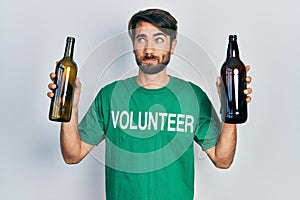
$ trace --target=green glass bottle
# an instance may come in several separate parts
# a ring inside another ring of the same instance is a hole
[[[55,71],[56,75],[54,82],[57,86],[54,91],[54,96],[51,100],[49,115],[49,119],[52,121],[63,122],[69,122],[71,118],[72,111],[73,97],[77,72],[77,66],[73,59],[74,48],[75,42],[75,37],[67,37],[66,41],[66,45],[64,55],[64,57],[57,63]]]
[[[246,79],[246,69],[244,63],[240,59],[239,55],[239,51],[237,41],[237,35],[229,35],[229,42],[227,52],[227,57],[224,63],[221,68],[221,76],[222,80],[221,87],[221,116],[222,120],[226,123],[237,124],[246,122],[247,118],[247,107],[246,96],[243,91],[247,88]]]

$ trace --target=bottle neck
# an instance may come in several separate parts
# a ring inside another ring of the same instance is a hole
[[[239,58],[239,51],[237,41],[236,39],[229,39],[229,42],[227,52],[227,58]]]
[[[73,55],[75,43],[75,38],[68,37],[67,39],[64,55],[64,57],[71,57],[69,58],[73,59]]]

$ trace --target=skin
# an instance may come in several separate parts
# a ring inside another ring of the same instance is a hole
[[[134,52],[139,69],[138,75],[136,80],[139,85],[145,88],[151,89],[155,89],[163,87],[169,83],[169,77],[166,72],[166,66],[162,66],[162,64],[166,64],[170,57],[174,52],[177,42],[175,38],[172,42],[170,36],[165,34],[155,26],[147,22],[141,22],[137,24],[136,34],[133,40],[133,44]],[[61,123],[61,148],[63,157],[66,163],[71,164],[79,163],[89,152],[94,146],[88,144],[80,140],[77,127],[78,123],[78,105],[81,88],[81,84],[79,78],[77,78],[75,84],[73,108],[72,116],[70,122]],[[234,124],[229,124],[223,123],[223,124],[219,139],[216,146],[205,151],[216,167],[221,168],[229,168],[233,161],[236,149],[237,135],[237,126]],[[47,86],[51,91],[47,94],[51,99],[54,95],[53,91],[56,87],[56,84],[51,83]],[[251,102],[251,97],[249,96],[252,92],[252,88],[247,88],[244,92],[247,96],[247,102]],[[221,78],[218,76],[216,83],[217,91],[220,96],[220,88]],[[53,82],[56,73],[51,73],[50,77]],[[248,84],[252,81],[251,77],[247,76],[246,80]],[[246,68],[247,72],[250,70],[249,64]]]

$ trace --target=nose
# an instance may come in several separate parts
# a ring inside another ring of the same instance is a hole
[[[151,41],[147,41],[144,47],[144,53],[147,54],[153,54],[154,52],[154,48],[155,50],[153,43]]]

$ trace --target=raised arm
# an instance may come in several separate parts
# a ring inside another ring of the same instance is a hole
[[[216,145],[216,146],[213,147],[207,150],[206,151],[209,157],[212,161],[216,167],[226,169],[230,167],[233,161],[235,153],[236,148],[237,134],[236,125],[234,124],[227,124],[223,123],[223,124],[220,136]]]
[[[223,123],[219,139],[215,147],[213,147],[207,150],[206,151],[209,157],[212,161],[216,167],[225,169],[230,167],[234,159],[235,152],[236,148],[237,138],[237,125],[235,124],[229,124]],[[216,83],[219,95],[220,95],[220,78],[218,78]],[[251,88],[248,88],[243,92],[247,95],[249,95],[253,92]],[[252,80],[253,79],[249,76],[245,77],[248,85]],[[247,96],[247,100],[248,104],[251,100],[251,96]],[[246,68],[247,72],[250,70],[249,64]]]
[[[80,162],[89,152],[93,147],[93,146],[81,141],[78,132],[78,127],[77,129],[78,121],[78,105],[80,94],[81,88],[81,84],[79,78],[77,78],[75,84],[74,97],[72,110],[72,114],[70,122],[65,122],[61,123],[61,133],[60,135],[61,149],[64,161],[69,164],[75,164]],[[47,93],[47,96],[51,99],[54,95],[53,90],[55,90],[56,86],[55,84],[51,83],[47,86],[51,91]],[[50,76],[51,80],[53,81],[55,77],[55,73],[51,73]]]

